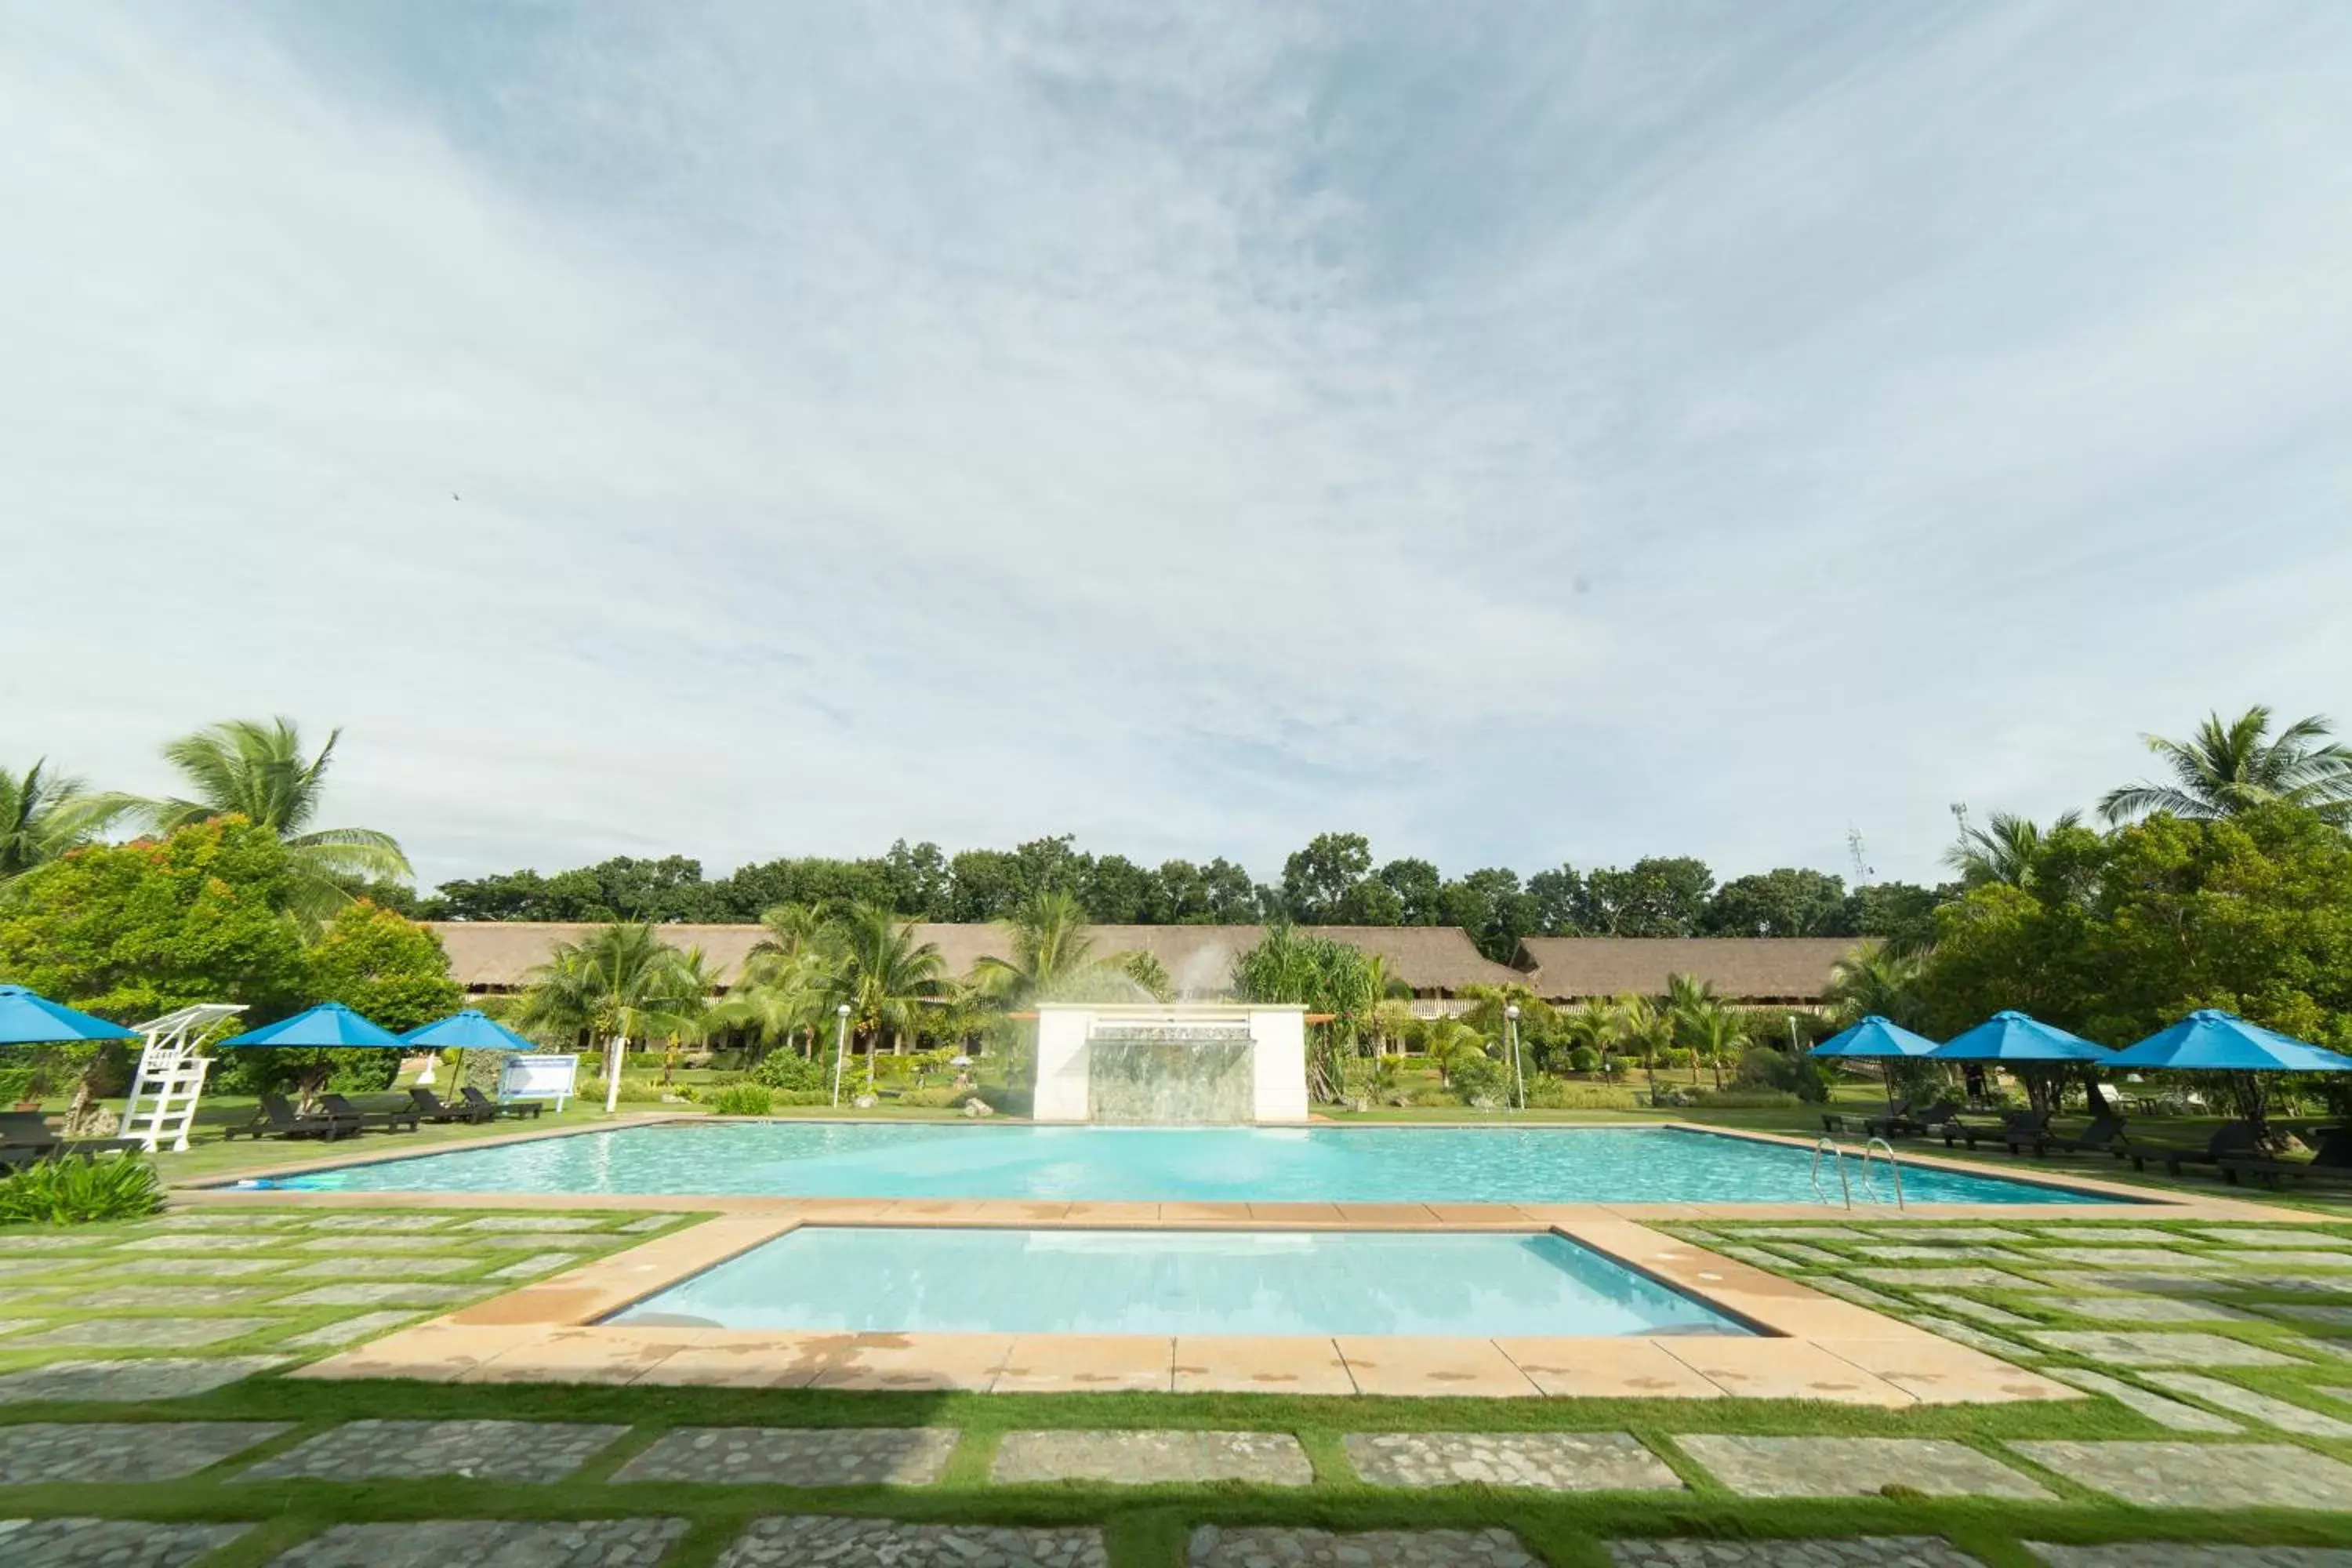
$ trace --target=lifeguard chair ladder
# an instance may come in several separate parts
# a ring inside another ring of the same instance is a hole
[[[120,1133],[122,1138],[138,1140],[150,1153],[163,1146],[183,1152],[189,1147],[188,1136],[211,1063],[199,1053],[215,1026],[246,1011],[244,1005],[204,1004],[188,1006],[133,1026],[144,1037],[144,1046],[125,1107]]]

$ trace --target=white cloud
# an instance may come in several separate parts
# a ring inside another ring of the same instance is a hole
[[[1358,11],[677,7],[653,13],[480,12],[462,29],[405,11],[17,9],[0,20],[0,195],[17,240],[0,251],[0,499],[19,659],[0,679],[0,759],[49,754],[131,788],[160,785],[154,742],[214,717],[281,710],[350,728],[337,815],[398,831],[431,876],[682,848],[713,863],[929,837],[954,847],[1073,829],[1099,848],[1242,857],[1265,873],[1311,831],[1343,825],[1458,868],[1695,850],[1729,871],[1794,860],[1838,867],[1853,821],[1884,874],[1929,873],[1953,798],[2048,813],[2138,770],[2135,731],[2183,728],[2208,706],[2342,707],[2347,510],[2352,19],[2314,7],[2010,6],[1869,14],[1836,8],[1488,9],[1475,24]]]

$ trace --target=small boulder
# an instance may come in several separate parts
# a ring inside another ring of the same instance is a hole
[[[962,1113],[965,1117],[972,1119],[986,1117],[994,1114],[993,1108],[981,1099],[975,1097],[967,1100],[962,1108]]]

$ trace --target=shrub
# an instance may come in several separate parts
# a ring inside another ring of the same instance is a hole
[[[1532,1077],[1528,1083],[1528,1104],[1532,1108],[1553,1110],[1630,1110],[1635,1107],[1635,1091],[1623,1086],[1567,1082],[1552,1077]]]
[[[791,1048],[773,1050],[760,1061],[747,1075],[751,1083],[772,1089],[802,1091],[830,1089],[830,1063],[803,1057]]]
[[[1499,1101],[1508,1098],[1509,1087],[1507,1075],[1501,1064],[1482,1053],[1465,1052],[1455,1060],[1449,1074],[1449,1089],[1456,1100],[1465,1104],[1472,1104],[1483,1100]]]
[[[1718,1090],[1685,1089],[1682,1093],[1682,1104],[1708,1109],[1784,1110],[1797,1108],[1801,1102],[1795,1092],[1761,1089],[1735,1089]]]
[[[1829,1097],[1828,1073],[1812,1058],[1792,1056],[1769,1046],[1754,1046],[1742,1053],[1733,1079],[1739,1088],[1772,1089],[1792,1094],[1802,1103],[1823,1103]]]
[[[772,1096],[772,1104],[788,1107],[803,1107],[829,1105],[831,1101],[830,1090],[819,1089],[787,1089],[774,1091]]]
[[[746,1083],[731,1085],[718,1090],[707,1101],[714,1114],[725,1116],[765,1116],[772,1112],[773,1092],[766,1087]]]
[[[1601,1070],[1603,1059],[1601,1052],[1590,1045],[1576,1047],[1569,1055],[1570,1070],[1581,1074],[1593,1074]]]
[[[137,1154],[89,1159],[42,1160],[0,1180],[0,1226],[14,1224],[71,1225],[140,1217],[158,1212],[163,1205],[163,1186],[152,1163]]]

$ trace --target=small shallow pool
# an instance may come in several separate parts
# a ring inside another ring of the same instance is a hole
[[[271,1185],[314,1190],[536,1194],[692,1194],[841,1197],[1128,1201],[1509,1203],[1667,1202],[1815,1204],[1810,1149],[1724,1135],[1665,1128],[1133,1128],[684,1121],[376,1162],[278,1180]],[[2109,1195],[1906,1164],[1902,1176],[1907,1202],[1989,1204],[2115,1202]],[[1881,1174],[1878,1197],[1891,1204],[1891,1190]],[[1837,1183],[1823,1172],[1833,1202]]]
[[[1602,1336],[1749,1333],[1749,1329],[1683,1294],[1557,1235],[1230,1232],[803,1227],[684,1281],[606,1320],[622,1324],[840,1331],[1083,1333],[1097,1334]]]

